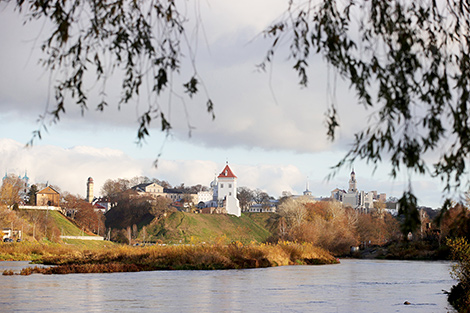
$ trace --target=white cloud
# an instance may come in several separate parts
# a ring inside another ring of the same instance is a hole
[[[0,163],[0,168],[6,172],[23,175],[25,170],[33,183],[48,183],[60,187],[62,191],[66,191],[83,196],[86,192],[86,182],[88,177],[93,177],[95,181],[95,188],[98,192],[100,187],[107,178],[127,177],[133,177],[142,174],[142,168],[139,167],[139,163],[133,160],[120,151],[108,149],[98,149],[84,146],[66,149],[55,146],[45,146],[37,145],[30,148],[26,148],[21,144],[15,141],[8,139],[0,139],[0,144],[2,156]]]
[[[0,168],[7,172],[23,176],[25,170],[33,183],[48,183],[60,187],[62,191],[66,191],[84,196],[86,191],[86,182],[88,177],[93,177],[95,184],[95,194],[99,194],[102,185],[107,179],[130,178],[143,175],[169,181],[173,186],[184,182],[186,186],[201,184],[207,186],[222,170],[224,165],[212,161],[198,160],[160,160],[157,168],[152,167],[152,160],[139,160],[131,158],[121,151],[107,148],[99,149],[93,147],[81,146],[66,149],[55,146],[42,146],[38,145],[31,148],[25,148],[22,144],[10,139],[0,139],[0,152],[2,156],[0,163]],[[296,186],[303,182],[304,178],[299,169],[292,165],[243,165],[231,164],[230,166],[238,177],[239,185],[254,189],[259,188],[265,190],[270,194],[277,197],[285,190],[293,191]]]
[[[298,85],[298,78],[289,64],[280,59],[288,55],[281,55],[274,67],[273,75],[255,73],[255,65],[262,60],[269,43],[260,37],[252,41],[268,24],[285,10],[287,4],[282,0],[270,1],[202,2],[198,4],[201,9],[205,34],[199,33],[199,48],[196,65],[215,104],[216,121],[212,121],[205,107],[205,95],[201,95],[183,105],[177,97],[173,97],[171,109],[165,97],[160,99],[161,108],[171,120],[175,136],[180,140],[188,141],[188,123],[196,128],[192,133],[199,144],[209,147],[242,147],[247,148],[258,147],[268,150],[282,150],[302,152],[324,151],[332,146],[325,139],[324,114],[326,106],[324,91],[326,87],[325,78],[326,69],[321,59],[312,59],[311,64],[311,89],[301,89]],[[30,123],[45,112],[50,87],[49,76],[36,62],[41,54],[38,48],[42,41],[40,34],[45,32],[39,22],[23,26],[21,16],[13,12],[10,6],[2,12],[1,28],[11,30],[0,34],[0,41],[4,43],[0,56],[0,67],[4,73],[0,79],[0,107],[4,113],[18,120],[27,120],[31,132],[38,127]],[[135,133],[137,129],[137,117],[146,109],[148,100],[144,89],[137,103],[124,104],[119,112],[116,107],[117,97],[120,93],[120,83],[115,77],[107,81],[110,106],[103,112],[95,112],[94,105],[99,102],[96,87],[90,91],[89,99],[90,107],[83,118],[78,107],[72,103],[66,104],[66,113],[59,123],[66,129],[92,127],[111,136],[114,128],[123,128]],[[175,78],[174,86],[177,91],[182,80],[191,76],[190,64],[185,61],[181,78]],[[153,127],[156,132],[160,127],[160,121],[156,120]],[[208,38],[209,48],[204,45],[204,34]],[[188,112],[189,122],[184,111]]]

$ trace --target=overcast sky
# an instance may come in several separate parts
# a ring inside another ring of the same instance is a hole
[[[113,103],[120,91],[111,78],[107,91],[111,105],[103,112],[97,112],[91,107],[83,117],[73,104],[67,104],[67,113],[58,124],[48,126],[49,131],[31,148],[24,147],[39,126],[36,121],[47,109],[50,93],[50,76],[37,64],[40,57],[41,34],[48,27],[38,23],[24,26],[22,18],[3,2],[0,6],[0,156],[0,171],[22,175],[26,170],[32,182],[55,184],[65,191],[85,196],[87,177],[94,177],[96,195],[106,179],[127,178],[143,175],[167,181],[171,184],[206,185],[221,171],[227,160],[238,179],[238,185],[261,189],[278,198],[284,190],[298,195],[305,190],[307,183],[314,196],[329,196],[331,190],[337,187],[347,189],[351,167],[345,167],[330,181],[325,180],[331,169],[346,153],[355,132],[365,125],[370,114],[359,105],[345,83],[337,79],[335,97],[339,106],[341,128],[334,143],[327,142],[324,115],[327,107],[328,83],[334,81],[334,77],[320,57],[310,60],[310,88],[299,88],[297,76],[287,61],[287,53],[277,55],[271,73],[258,73],[255,67],[263,58],[269,43],[260,36],[263,29],[286,9],[287,0],[263,0],[215,1],[200,1],[204,30],[199,33],[196,60],[198,71],[215,106],[215,121],[206,113],[204,93],[184,102],[173,99],[168,114],[174,130],[167,139],[159,130],[159,122],[154,123],[151,135],[142,146],[136,145],[137,116],[145,107],[145,96],[119,110]],[[358,161],[354,166],[359,190],[369,191],[374,190],[392,196],[400,197],[407,183],[407,175],[402,175],[395,180],[388,177],[388,164],[380,164],[373,174],[373,166]],[[419,197],[419,204],[437,207],[442,203],[442,189],[437,182],[420,176],[413,178],[413,189]],[[153,162],[160,153],[158,168],[153,167]],[[89,103],[94,100],[92,91]],[[192,130],[189,137],[189,124]]]

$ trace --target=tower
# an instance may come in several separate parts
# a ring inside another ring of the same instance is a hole
[[[217,194],[218,206],[221,207],[225,206],[227,213],[239,217],[241,216],[241,210],[237,197],[237,178],[232,171],[227,163],[223,171],[219,175],[217,181]]]
[[[357,182],[355,177],[355,173],[354,168],[351,173],[351,177],[349,181],[349,186],[348,193],[356,193],[357,191]]]
[[[304,196],[312,196],[312,193],[309,189],[309,187],[308,178],[306,184],[306,189],[303,193]]]
[[[92,203],[93,199],[94,199],[93,190],[94,183],[92,177],[89,177],[87,181],[87,193],[86,200],[90,203]]]

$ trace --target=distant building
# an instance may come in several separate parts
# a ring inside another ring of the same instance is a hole
[[[168,198],[172,200],[174,202],[189,201],[191,205],[197,204],[198,198],[198,197],[197,193],[189,192],[186,191],[186,190],[174,188],[164,188],[163,191],[163,195]]]
[[[99,197],[101,198],[94,198],[93,202],[92,203],[95,210],[99,210],[100,211],[104,214],[108,212],[111,208],[112,207],[111,203],[108,198],[104,197]]]
[[[307,180],[306,187],[306,189],[303,193],[304,196],[312,196],[312,193],[309,189],[309,185]]]
[[[346,191],[342,189],[337,188],[332,191],[331,192],[331,196],[330,198],[337,201],[342,202],[343,202],[343,198],[346,193]]]
[[[60,205],[60,193],[55,190],[51,187],[49,186],[37,192],[36,197],[36,206],[52,206],[59,207]]]
[[[158,197],[165,197],[169,199],[173,202],[189,201],[189,199],[190,204],[198,204],[198,196],[196,193],[188,192],[186,190],[174,188],[165,188],[156,183],[143,183],[145,184],[140,184],[130,188],[134,191],[139,195],[143,195],[150,196],[155,199]]]
[[[366,212],[376,207],[376,203],[380,202],[385,203],[386,201],[386,193],[377,194],[379,193],[376,191],[365,192],[363,191],[359,191],[357,187],[356,173],[353,169],[350,175],[349,186],[347,193],[345,190],[337,188],[332,191],[330,198],[337,201],[341,202],[345,206],[347,206]]]
[[[357,187],[357,182],[355,177],[355,173],[354,168],[351,173],[351,176],[349,181],[349,185],[348,194],[352,194],[358,192]]]
[[[202,213],[225,213],[237,216],[237,217],[241,216],[241,210],[237,196],[237,176],[235,176],[231,169],[227,164],[223,170],[210,184],[210,191],[206,192],[198,192],[199,201],[198,206],[201,210]]]
[[[93,191],[94,183],[92,177],[89,177],[87,181],[87,193],[86,200],[89,202],[87,203],[92,203],[94,198]]]
[[[164,196],[164,189],[163,187],[156,183],[143,183],[145,184],[140,184],[133,187],[131,188],[136,191],[140,194],[145,194],[155,196],[153,197],[160,196]]]
[[[282,194],[282,198],[288,198],[297,199],[302,198],[304,202],[305,201],[309,201],[314,202],[316,201],[314,195],[313,197],[312,191],[309,190],[309,184],[307,180],[305,192],[304,190],[302,193],[302,194],[297,195],[293,195],[291,192],[287,191],[283,191]],[[278,204],[277,202],[276,206]]]
[[[267,213],[265,212],[273,213],[277,211],[277,208],[279,204],[279,200],[276,200],[270,199],[268,202],[259,204],[258,203],[252,204],[249,208],[248,212],[253,213]]]
[[[241,214],[241,209],[239,205],[239,201],[237,198],[237,178],[227,164],[223,170],[217,178],[217,203],[219,208],[224,208],[228,214],[234,215],[240,218]]]
[[[204,203],[209,202],[213,199],[213,194],[212,190],[208,191],[200,191],[197,193],[198,201],[196,202],[200,203]]]

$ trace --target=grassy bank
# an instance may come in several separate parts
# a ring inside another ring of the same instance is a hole
[[[242,242],[246,244],[252,241],[263,242],[273,234],[266,228],[266,222],[270,217],[269,213],[260,213],[254,220],[253,215],[245,214],[238,218],[230,215],[214,214],[196,214],[180,212],[174,212],[167,217],[154,221],[147,226],[147,240],[172,244],[177,243],[199,243],[204,242],[209,243],[223,239],[227,243],[234,241]]]
[[[285,242],[274,245],[256,244],[244,245],[237,242],[229,245],[211,244],[164,246],[159,245],[143,247],[117,246],[90,250],[63,246],[51,248],[46,252],[41,254],[35,253],[34,262],[44,264],[57,266],[45,268],[31,268],[23,270],[22,274],[40,273],[48,274],[119,272],[161,270],[199,270],[256,268],[289,265],[299,265],[332,264],[337,263],[336,259],[326,251],[310,244],[304,244]]]
[[[64,243],[56,243],[47,241],[37,242],[30,242],[0,243],[0,261],[36,261],[48,257],[73,255],[82,253],[82,251],[87,250],[91,251],[105,249],[111,247],[116,247],[117,245],[111,242],[107,241],[72,240],[64,240]]]

